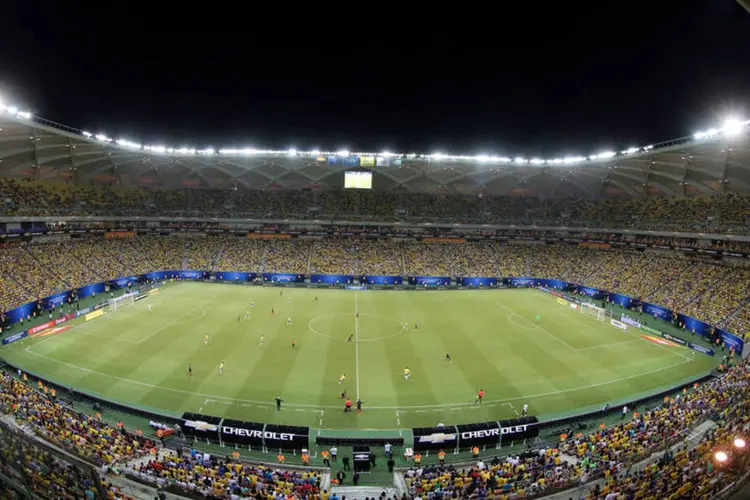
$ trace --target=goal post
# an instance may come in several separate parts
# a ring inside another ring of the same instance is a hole
[[[605,321],[606,317],[606,310],[602,308],[598,307],[591,303],[584,302],[580,305],[579,309],[582,314],[588,315],[594,318],[599,321]]]
[[[108,304],[108,312],[116,312],[118,309],[129,306],[134,304],[135,300],[135,294],[131,293],[127,293],[119,297],[109,299]]]

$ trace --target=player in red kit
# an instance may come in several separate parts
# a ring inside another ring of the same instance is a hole
[[[484,393],[483,389],[480,389],[477,394],[475,403],[477,404],[481,404],[485,393]]]

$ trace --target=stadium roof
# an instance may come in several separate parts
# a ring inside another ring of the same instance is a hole
[[[188,187],[266,189],[338,189],[343,187],[344,171],[354,169],[372,170],[374,190],[550,197],[555,196],[583,197],[703,194],[715,194],[730,191],[750,193],[750,138],[747,133],[748,122],[732,121],[719,128],[697,133],[692,137],[646,146],[585,156],[552,159],[481,156],[455,156],[444,154],[412,154],[300,151],[272,151],[249,149],[171,149],[164,146],[146,146],[70,128],[32,116],[0,104],[0,176],[34,178],[43,181],[73,181],[77,183],[166,188]]]

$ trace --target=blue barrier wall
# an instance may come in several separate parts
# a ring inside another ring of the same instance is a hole
[[[117,289],[124,288],[131,286],[137,283],[139,277],[133,276],[123,277],[115,279],[107,282],[110,286]]]
[[[469,287],[496,287],[498,282],[497,278],[470,277],[469,277],[463,277],[458,279],[459,284]]]
[[[502,282],[508,286],[517,287],[527,287],[536,286],[537,280],[533,278],[519,277],[521,278],[504,278]],[[545,280],[539,280],[540,283]]]
[[[642,302],[642,312],[659,318],[666,321],[670,321],[672,317],[672,313],[671,310],[645,302]]]
[[[71,291],[65,291],[45,298],[42,302],[42,307],[45,309],[51,309],[54,307],[56,308],[67,301],[71,294]]]
[[[152,281],[164,280],[166,278],[167,272],[165,271],[159,271],[155,272],[151,272],[144,275],[142,276]]]
[[[371,285],[403,285],[403,278],[400,276],[386,276],[368,275],[360,276],[360,283]]]
[[[450,286],[450,277],[443,277],[421,276],[408,277],[410,284],[418,285],[435,286]]]
[[[704,336],[710,336],[713,329],[711,325],[692,317],[687,316],[682,314],[677,315],[678,320],[685,324],[685,329],[692,332],[693,331],[697,334]]]
[[[595,298],[600,298],[607,294],[603,291],[595,288],[583,286],[578,285],[577,289],[578,293],[584,295]]]
[[[216,272],[216,279],[220,281],[233,282],[246,282],[255,280],[257,273],[237,272]]]
[[[609,300],[610,302],[621,306],[626,308],[630,308],[636,302],[635,299],[625,295],[613,293],[609,293]]]
[[[105,283],[99,283],[95,284],[89,285],[77,289],[77,295],[79,298],[83,298],[91,296],[95,293],[99,293],[100,294],[105,292]]]
[[[564,281],[552,279],[542,279],[544,280],[539,280],[539,284],[548,288],[549,289],[562,290],[567,288],[571,285],[569,283]]]
[[[295,274],[273,273],[263,273],[263,281],[266,282],[283,283],[287,283],[304,282],[304,274]]]
[[[353,283],[354,277],[353,275],[341,275],[319,274],[310,274],[310,283],[337,284],[349,284]]]
[[[34,301],[23,305],[6,312],[6,316],[10,323],[14,323],[24,319],[34,311],[36,305],[36,301]]]
[[[722,341],[726,344],[727,348],[733,347],[737,353],[741,354],[743,349],[744,343],[742,339],[736,335],[730,333],[723,330],[717,330],[720,334]]]

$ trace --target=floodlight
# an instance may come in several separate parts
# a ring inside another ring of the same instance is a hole
[[[732,118],[724,122],[722,126],[722,131],[728,136],[735,136],[740,134],[744,129],[745,125],[742,121]]]

